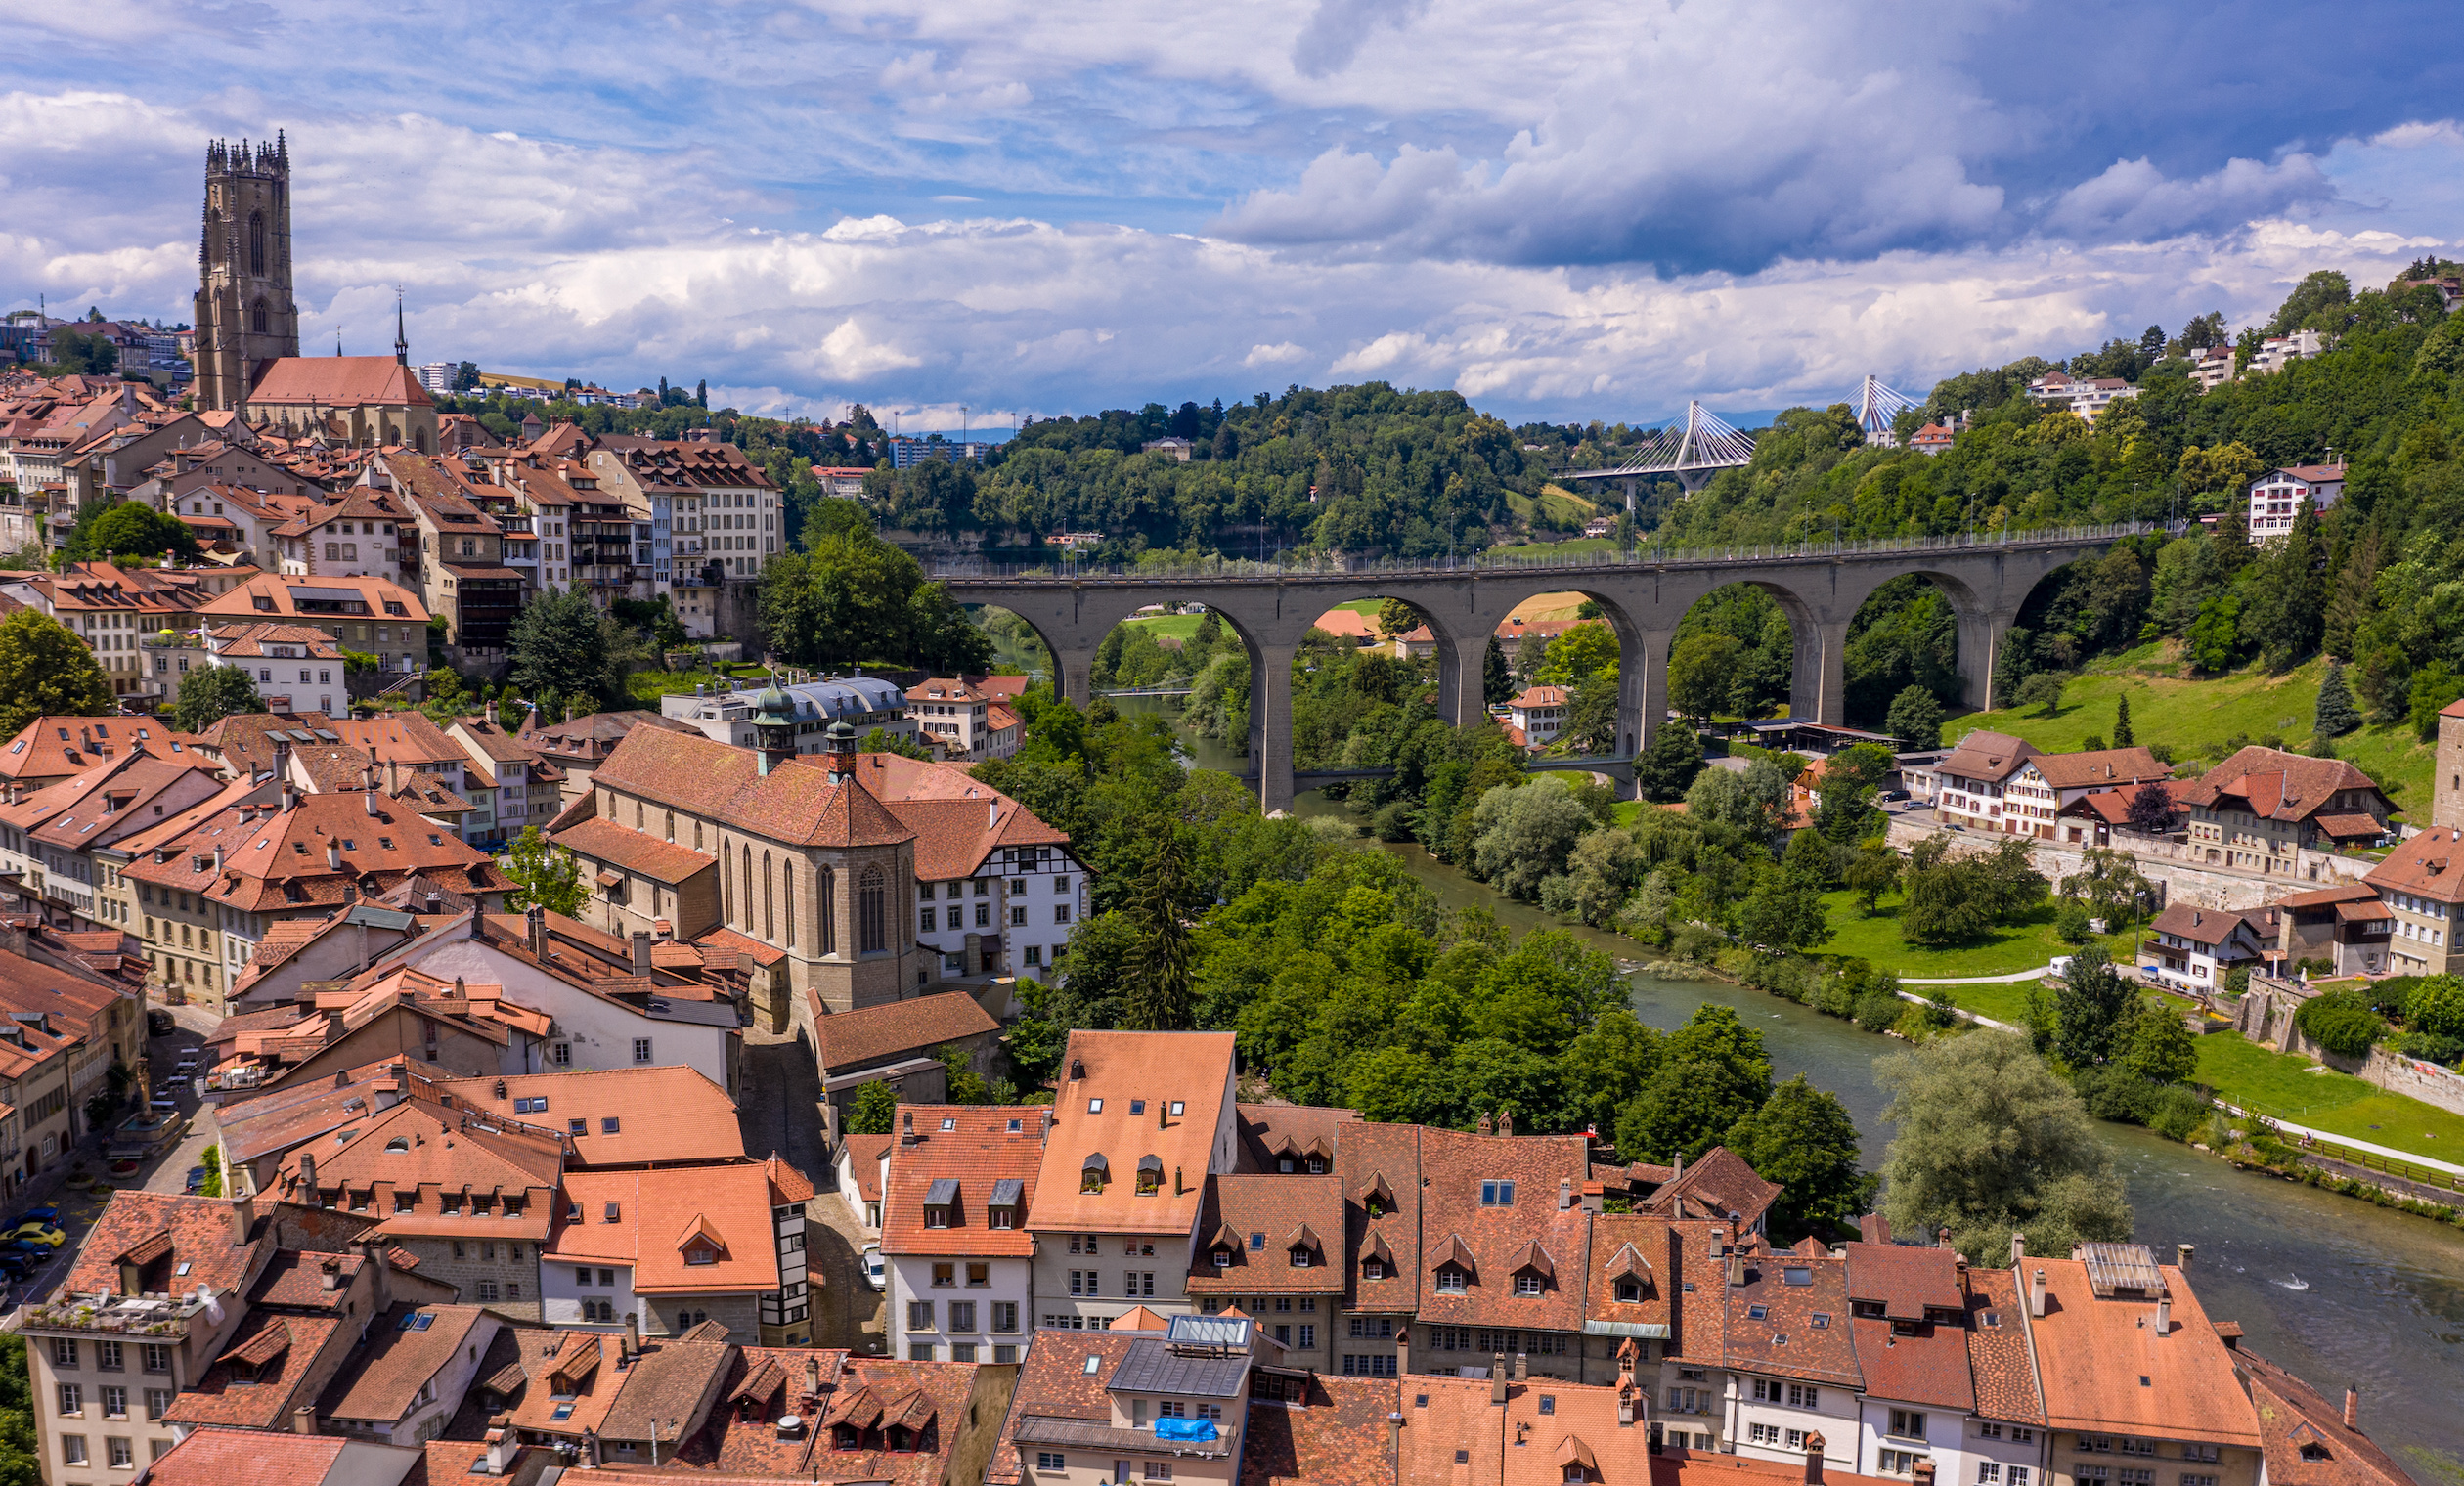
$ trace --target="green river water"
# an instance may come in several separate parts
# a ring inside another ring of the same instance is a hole
[[[2127,1177],[2139,1238],[2169,1259],[2175,1244],[2196,1245],[2191,1279],[2210,1317],[2242,1323],[2249,1347],[2289,1368],[2335,1401],[2350,1382],[2360,1386],[2362,1426],[2427,1486],[2434,1478],[2406,1447],[2435,1451],[2464,1463],[2464,1232],[2245,1171],[2131,1125],[2100,1126]],[[1727,1004],[1762,1032],[1778,1078],[1800,1072],[1840,1097],[1860,1124],[1868,1165],[1878,1165],[1891,1133],[1870,1066],[1895,1044],[1789,1002],[1728,983],[1664,980],[1644,967],[1630,976],[1636,1014],[1655,1027],[1675,1027],[1702,1003]],[[1636,961],[1644,951],[1634,941],[1561,921],[1495,893],[1414,847],[1389,847],[1447,906],[1485,906],[1518,935],[1542,927],[1565,930],[1620,960]],[[1244,772],[1245,762],[1218,744],[1184,733],[1184,746],[1201,766]],[[1360,818],[1312,791],[1299,798],[1298,812]],[[1122,699],[1124,706],[1156,706],[1165,699]]]

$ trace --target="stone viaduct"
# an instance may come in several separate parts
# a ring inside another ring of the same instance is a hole
[[[1332,606],[1361,598],[1401,598],[1426,617],[1436,644],[1439,715],[1461,725],[1485,716],[1482,683],[1486,642],[1498,623],[1524,599],[1543,592],[1576,590],[1600,604],[1621,646],[1618,755],[1627,761],[1648,747],[1666,713],[1666,665],[1675,631],[1690,606],[1716,589],[1742,582],[1769,591],[1787,615],[1795,634],[1791,715],[1835,725],[1843,721],[1844,651],[1850,621],[1878,587],[1902,575],[1923,575],[1946,594],[1957,616],[1958,664],[1967,705],[1987,708],[1997,648],[2035,586],[2058,567],[2107,551],[2113,540],[2139,528],[2119,526],[1967,541],[1956,538],[1673,555],[1609,553],[1591,564],[1496,563],[1470,567],[1374,567],[1140,574],[1000,574],[955,566],[933,574],[962,603],[1004,607],[1034,628],[1056,658],[1062,694],[1082,704],[1092,695],[1091,669],[1105,634],[1143,606],[1166,601],[1203,602],[1242,638],[1252,665],[1249,751],[1265,810],[1289,809],[1295,791],[1290,675],[1295,656],[1312,623]]]

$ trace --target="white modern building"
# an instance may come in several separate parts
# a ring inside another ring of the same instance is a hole
[[[1034,1330],[1034,1245],[1026,1226],[1043,1153],[1046,1106],[902,1106],[884,1163],[881,1244],[887,1279],[889,1354],[906,1360],[1009,1363],[1021,1361]]]

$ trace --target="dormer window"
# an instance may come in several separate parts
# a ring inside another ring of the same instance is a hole
[[[1541,1276],[1527,1272],[1516,1275],[1515,1293],[1523,1296],[1537,1296],[1543,1292],[1543,1281]]]
[[[949,1209],[946,1206],[926,1206],[925,1211],[925,1227],[933,1229],[946,1229],[950,1226]]]
[[[1162,1164],[1159,1157],[1151,1156],[1141,1157],[1136,1173],[1135,1190],[1138,1196],[1154,1196],[1161,1190]]]
[[[1102,1154],[1089,1155],[1082,1166],[1080,1194],[1101,1194],[1109,1180],[1108,1164]]]
[[[1296,1246],[1288,1251],[1290,1267],[1304,1269],[1310,1267],[1312,1262],[1311,1252],[1307,1247]]]
[[[1643,1286],[1640,1281],[1630,1278],[1619,1280],[1615,1286],[1614,1297],[1618,1302],[1639,1303],[1644,1299]]]
[[[718,1251],[706,1245],[697,1244],[686,1248],[684,1252],[685,1263],[689,1266],[704,1266],[717,1264],[719,1257]]]
[[[1217,1247],[1212,1252],[1212,1264],[1219,1269],[1224,1269],[1230,1267],[1233,1255],[1228,1248]]]
[[[1468,1278],[1464,1270],[1449,1266],[1436,1271],[1435,1288],[1438,1292],[1460,1294],[1466,1291]]]

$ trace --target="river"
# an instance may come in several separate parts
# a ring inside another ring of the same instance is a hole
[[[2190,1278],[2210,1318],[2241,1323],[2250,1348],[2292,1370],[2335,1402],[2348,1382],[2359,1384],[2363,1427],[2427,1486],[2432,1477],[2404,1447],[2432,1450],[2464,1461],[2464,1232],[2299,1185],[2242,1171],[2133,1125],[2100,1126],[2126,1175],[2139,1238],[2168,1260],[2177,1243],[2196,1246]],[[1720,982],[1669,981],[1645,970],[1630,976],[1637,1016],[1664,1029],[1679,1026],[1701,1003],[1726,1004],[1762,1032],[1779,1079],[1800,1072],[1838,1095],[1858,1122],[1868,1166],[1878,1165],[1891,1134],[1871,1063],[1898,1045],[1785,1000]],[[1565,930],[1612,956],[1633,961],[1642,951],[1632,940],[1563,922],[1495,893],[1414,847],[1390,847],[1446,906],[1482,906],[1518,934],[1544,927]],[[1220,745],[1183,733],[1185,745],[1200,765],[1242,772],[1245,762]],[[1299,797],[1298,812],[1360,818],[1312,791]],[[1122,699],[1125,705],[1157,706],[1165,699]]]

